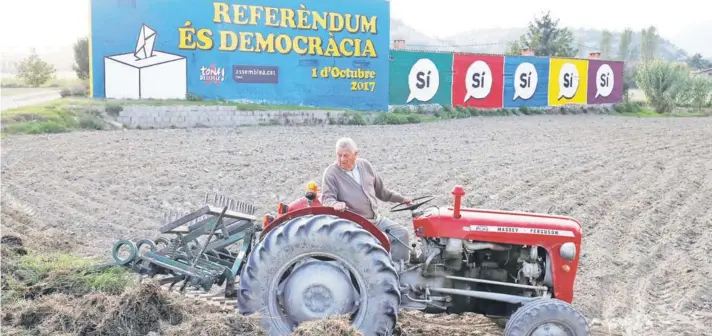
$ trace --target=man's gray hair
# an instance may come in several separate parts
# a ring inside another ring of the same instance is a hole
[[[352,152],[356,152],[358,149],[356,144],[355,141],[350,138],[346,137],[344,137],[337,140],[336,145],[336,150],[337,152],[342,149],[348,149],[352,151]]]

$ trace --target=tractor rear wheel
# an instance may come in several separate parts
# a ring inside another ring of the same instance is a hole
[[[584,316],[568,303],[557,299],[539,299],[526,304],[518,309],[507,321],[504,336],[537,336],[541,335],[554,336],[590,336],[590,329]]]
[[[331,215],[311,215],[291,219],[273,230],[253,249],[241,274],[237,298],[238,312],[245,314],[260,313],[262,325],[270,335],[289,335],[301,322],[339,315],[350,316],[351,325],[366,335],[389,335],[395,327],[400,299],[398,276],[388,253],[375,237],[354,222]]]

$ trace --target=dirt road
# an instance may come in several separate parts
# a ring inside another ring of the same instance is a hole
[[[59,90],[55,89],[11,89],[3,88],[2,96],[0,96],[0,110],[4,110],[37,104],[61,98]]]
[[[465,206],[558,213],[578,218],[584,225],[584,247],[574,303],[596,322],[596,335],[712,335],[707,324],[712,317],[712,167],[712,118],[631,118],[600,116],[538,116],[472,119],[417,125],[353,127],[256,127],[252,128],[100,132],[39,136],[11,137],[2,141],[2,205],[41,218],[38,227],[23,227],[20,221],[4,218],[3,225],[28,235],[39,234],[36,230],[51,228],[58,239],[70,239],[79,253],[108,255],[116,238],[155,237],[164,210],[190,209],[207,192],[219,192],[256,203],[259,213],[275,210],[277,202],[298,197],[307,180],[320,180],[323,168],[334,160],[333,145],[338,136],[352,136],[362,148],[362,156],[370,160],[383,176],[388,186],[412,197],[433,194],[440,205],[452,203],[450,191],[455,183],[466,187]],[[403,215],[391,216],[405,224]],[[391,206],[383,204],[384,213]]]

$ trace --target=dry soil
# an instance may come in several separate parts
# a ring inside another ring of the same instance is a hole
[[[192,210],[208,192],[217,192],[255,203],[259,214],[276,209],[277,202],[297,198],[308,180],[320,180],[323,168],[334,160],[333,142],[340,136],[352,136],[361,147],[361,156],[371,161],[390,187],[408,196],[435,195],[437,204],[452,203],[450,192],[454,184],[462,184],[467,192],[465,206],[555,213],[576,217],[584,226],[583,251],[574,302],[594,323],[595,335],[712,335],[709,325],[712,313],[712,118],[633,118],[602,116],[540,116],[532,117],[477,118],[417,125],[350,127],[261,127],[230,129],[150,130],[75,133],[43,136],[14,136],[2,141],[2,226],[29,237],[51,237],[56,246],[82,254],[109,256],[110,247],[119,238],[155,237],[164,210]],[[406,219],[400,212],[391,216],[407,225]],[[391,205],[382,204],[384,214]]]

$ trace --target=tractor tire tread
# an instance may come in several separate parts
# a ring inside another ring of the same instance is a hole
[[[569,303],[556,299],[541,299],[526,304],[517,310],[508,320],[504,333],[505,336],[523,336],[528,335],[531,331],[531,325],[539,320],[555,320],[560,323],[564,323],[575,332],[575,336],[590,336],[590,328],[583,314],[574,309]]]
[[[276,278],[276,273],[282,263],[301,253],[312,251],[322,248],[338,251],[336,254],[350,262],[355,270],[361,273],[361,277],[365,283],[368,299],[366,306],[366,316],[361,325],[354,326],[367,336],[374,335],[390,335],[396,326],[398,310],[401,300],[398,275],[391,261],[390,256],[376,238],[357,224],[345,219],[330,215],[313,215],[292,219],[275,228],[253,249],[241,273],[237,295],[237,311],[245,315],[256,313],[263,314],[262,325],[270,335],[278,335],[267,309],[270,287],[269,283]]]

